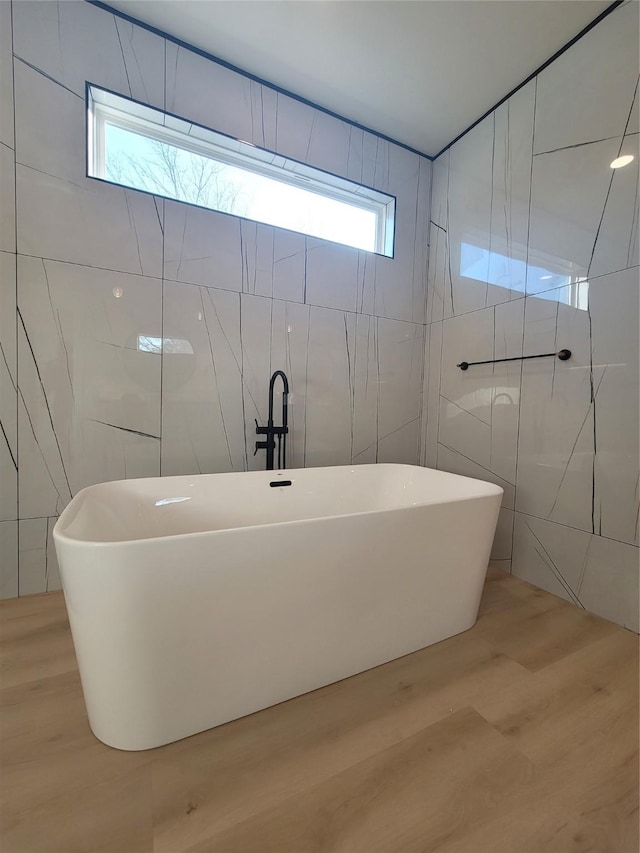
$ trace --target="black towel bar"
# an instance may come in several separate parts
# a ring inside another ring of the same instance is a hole
[[[470,362],[463,361],[455,366],[459,367],[462,370],[466,370],[471,366],[485,364],[491,364],[511,361],[533,359],[533,358],[556,357],[560,360],[563,361],[569,360],[572,354],[570,350],[566,349],[561,349],[560,351],[556,352],[534,355],[508,358],[489,360],[486,361]]]

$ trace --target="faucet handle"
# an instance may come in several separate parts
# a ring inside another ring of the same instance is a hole
[[[256,426],[256,434],[260,435],[261,434],[268,434],[269,430],[269,428],[267,427],[259,426],[256,418],[254,418],[254,419]]]

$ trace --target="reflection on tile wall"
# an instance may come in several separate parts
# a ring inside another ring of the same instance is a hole
[[[493,555],[522,578],[638,631],[638,289],[638,3],[621,6],[433,163],[425,385],[426,406],[425,464],[494,481],[506,490]],[[568,363],[551,358],[478,366],[462,373],[456,363],[558,351],[565,347],[574,354]],[[613,171],[608,163],[624,152],[636,155],[632,165]]]
[[[264,466],[264,458],[254,457],[254,418],[265,422],[269,376],[274,369],[285,369],[292,385],[290,466],[383,461],[418,463],[426,301],[427,232],[431,166],[427,160],[277,92],[86,3],[70,2],[0,3],[0,147],[2,188],[0,413],[4,435],[0,436],[0,598],[43,591],[60,585],[50,532],[59,513],[78,490],[91,483],[129,477],[254,469]],[[397,196],[397,233],[394,260],[86,179],[84,83],[88,81]],[[181,342],[159,354],[139,345],[146,337]]]

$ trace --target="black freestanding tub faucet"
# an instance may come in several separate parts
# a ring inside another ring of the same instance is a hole
[[[274,470],[276,443],[277,436],[277,469],[286,469],[286,442],[288,431],[288,405],[289,385],[287,377],[283,371],[279,370],[272,374],[269,385],[268,420],[267,426],[259,426],[256,419],[256,434],[266,436],[266,441],[256,441],[254,456],[259,449],[266,449],[266,470]],[[274,426],[273,419],[274,385],[279,376],[282,380],[283,385],[282,404],[282,419],[281,426]]]

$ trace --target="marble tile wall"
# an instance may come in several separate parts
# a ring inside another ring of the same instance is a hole
[[[639,536],[638,525],[638,288],[638,2],[623,4],[433,163],[424,397],[426,402],[425,465],[495,481],[505,490],[493,556],[520,577],[632,629],[638,631]],[[463,373],[455,364],[557,351],[563,347],[574,353],[567,363],[553,358],[476,366]],[[613,171],[608,163],[624,152],[636,155],[633,164]]]
[[[265,422],[270,372],[284,368],[293,388],[289,466],[389,461],[417,463],[420,457],[428,227],[431,167],[430,161],[275,91],[81,0],[65,2],[0,2],[0,151],[2,219],[0,255],[1,406],[0,597],[41,592],[60,585],[50,533],[60,512],[78,490],[92,483],[128,477],[242,470],[264,467],[264,458],[254,456],[254,418]],[[85,80],[397,196],[395,257],[390,259],[91,180],[85,177]],[[159,353],[139,350],[141,336],[182,342]]]
[[[15,150],[11,10],[9,4],[0,3],[0,428],[0,567],[0,597],[14,597],[18,590],[18,514],[17,497],[18,479],[17,475],[18,421],[16,308],[16,240],[15,217]]]

